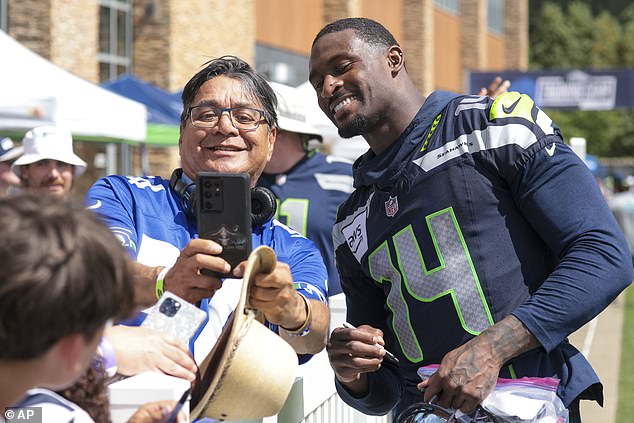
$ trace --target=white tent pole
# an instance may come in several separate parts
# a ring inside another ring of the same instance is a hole
[[[117,148],[116,144],[112,143],[108,143],[106,146],[106,158],[107,156],[106,165],[106,175],[117,174]]]

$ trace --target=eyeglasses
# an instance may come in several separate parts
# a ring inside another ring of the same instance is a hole
[[[264,119],[264,110],[246,107],[222,108],[204,105],[196,106],[190,107],[189,112],[191,122],[194,126],[204,128],[213,128],[217,126],[223,113],[228,112],[233,126],[237,129],[242,130],[254,130],[258,128],[260,124]]]

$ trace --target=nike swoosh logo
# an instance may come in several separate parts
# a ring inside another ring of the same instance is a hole
[[[103,203],[99,200],[97,200],[96,203],[90,206],[86,207],[87,210],[96,209],[100,208],[102,204]]]
[[[511,114],[514,110],[521,99],[521,97],[520,97],[513,103],[508,107],[507,107],[503,104],[502,103],[502,108],[505,114]]]
[[[554,154],[556,146],[557,145],[553,143],[550,147],[545,147],[545,149],[548,155],[552,157]]]

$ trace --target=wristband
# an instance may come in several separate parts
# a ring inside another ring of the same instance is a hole
[[[285,328],[281,326],[280,327],[287,335],[292,336],[305,336],[309,334],[311,328],[312,320],[312,307],[309,300],[302,293],[298,293],[304,301],[307,315],[305,320],[302,325],[298,328],[294,330],[290,330]]]
[[[164,267],[159,273],[156,279],[155,286],[155,292],[157,300],[161,298],[164,292],[164,283],[165,277],[167,273],[170,269],[169,267]]]

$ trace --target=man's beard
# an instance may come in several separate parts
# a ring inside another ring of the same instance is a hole
[[[369,120],[365,116],[357,114],[352,120],[351,122],[344,127],[340,127],[338,130],[339,135],[343,138],[351,138],[358,135],[363,135],[368,132],[370,128],[370,124]]]

